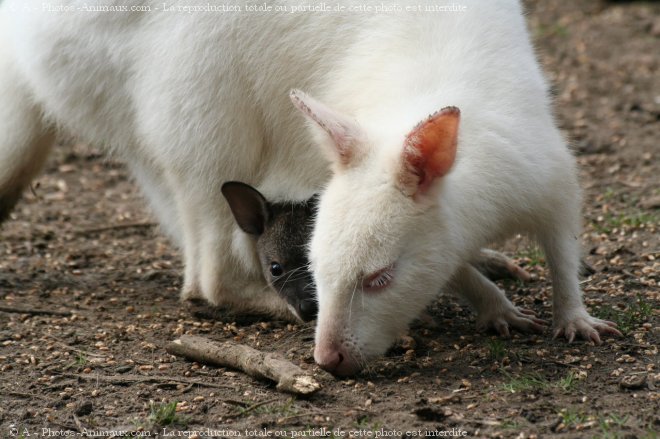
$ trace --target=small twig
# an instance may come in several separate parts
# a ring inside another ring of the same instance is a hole
[[[289,422],[295,419],[313,416],[319,415],[322,412],[316,411],[314,412],[308,412],[289,416],[277,419],[277,424],[281,425],[285,423]]]
[[[179,339],[165,346],[168,353],[186,358],[199,363],[223,367],[228,367],[239,370],[254,378],[271,380],[277,382],[277,390],[297,394],[308,395],[317,391],[322,387],[311,375],[276,353],[264,353],[248,346],[227,341],[220,343],[214,342],[203,337],[184,335]]]
[[[648,349],[652,348],[652,345],[651,344],[647,345],[632,343],[622,342],[617,342],[618,345],[626,347],[630,347],[644,349]]]
[[[240,408],[239,406],[240,414],[240,415],[244,415],[262,406],[267,405],[280,400],[282,398],[275,398],[273,399],[267,400],[256,403],[246,408]]]
[[[226,404],[238,406],[244,408],[248,406],[248,403],[240,401],[232,400],[223,400],[222,402],[226,403]]]
[[[546,360],[544,361],[548,361],[556,365],[563,366],[561,367],[574,368],[578,366],[571,364],[555,360]]]
[[[61,311],[38,309],[19,308],[0,305],[0,312],[11,313],[15,313],[33,315],[43,315],[66,316],[71,316],[72,313],[68,311]]]
[[[543,362],[548,362],[557,365],[569,368],[573,368],[577,366],[575,365],[574,365],[556,360],[548,359],[542,359]],[[538,361],[536,360],[525,356],[521,356],[517,359],[523,363],[534,364]]]
[[[189,384],[189,385],[179,391],[179,394],[184,394],[191,390],[195,385],[196,384]]]
[[[206,381],[201,381],[171,376],[144,376],[127,374],[129,375],[109,375],[87,374],[69,374],[67,373],[62,375],[65,376],[78,378],[90,381],[101,381],[118,385],[125,385],[137,383],[147,383],[152,382],[161,383],[165,382],[174,383],[191,384],[205,387],[220,388],[226,389],[233,387],[225,385],[213,383]]]
[[[62,428],[65,432],[68,431],[80,432],[82,430],[79,430],[77,426],[68,424],[70,425],[60,423],[56,421],[50,421],[50,423],[51,423],[58,427]],[[64,433],[60,435],[64,436]]]
[[[485,420],[473,419],[461,419],[461,422],[468,423],[472,423],[481,425],[492,426],[498,426],[502,425],[502,421],[483,419]]]
[[[11,391],[7,391],[5,394],[9,396],[14,396],[22,398],[33,399],[41,399],[45,401],[52,401],[52,399],[44,396],[42,395],[24,392]]]
[[[68,387],[72,387],[76,383],[72,380],[68,380],[57,384],[53,384],[48,386],[43,389],[45,391],[53,391],[62,389]]]
[[[292,420],[305,417],[314,416],[322,414],[326,415],[336,413],[343,413],[347,410],[340,410],[336,409],[334,410],[322,410],[318,409],[315,411],[308,412],[292,415],[277,419],[277,424],[283,424]],[[356,407],[353,407],[351,410],[359,411],[369,413],[368,410]]]
[[[91,228],[82,230],[75,232],[79,235],[85,235],[113,230],[119,230],[131,228],[149,228],[157,226],[157,223],[153,222],[137,222],[133,223],[129,223],[119,224],[108,226],[104,226],[95,228]]]
[[[85,430],[85,428],[79,418],[74,414],[73,416],[73,420],[75,424],[80,432],[84,430]]]
[[[53,339],[54,343],[65,349],[81,354],[91,357],[103,358],[107,356],[108,355],[99,354],[79,349],[72,346],[54,337],[50,337]]]

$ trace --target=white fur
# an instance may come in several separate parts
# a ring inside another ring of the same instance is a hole
[[[287,313],[285,304],[269,291],[253,256],[246,254],[244,244],[234,239],[236,228],[219,188],[227,180],[249,181],[271,200],[303,200],[314,194],[329,177],[328,163],[312,146],[305,128],[287,96],[293,86],[313,87],[337,61],[331,42],[309,37],[316,32],[315,18],[308,14],[252,14],[63,12],[42,11],[42,1],[4,0],[0,5],[0,88],[10,90],[0,95],[0,199],[25,186],[36,172],[48,148],[32,146],[49,125],[56,125],[106,149],[128,163],[166,230],[183,251],[186,266],[184,297],[201,295],[210,301]],[[69,0],[48,4],[79,7],[90,2]],[[15,156],[23,157],[37,169],[26,169]],[[342,28],[338,19],[330,17],[325,25]],[[162,2],[152,1],[139,4],[162,8]],[[344,41],[334,40],[347,46],[351,35],[347,31]],[[133,2],[107,2],[103,4],[138,4]],[[47,114],[43,128],[39,112]],[[36,110],[25,107],[37,102]]]
[[[42,163],[44,138],[50,125],[58,125],[128,161],[165,228],[183,250],[186,268],[184,296],[201,295],[210,301],[286,313],[286,306],[266,286],[247,243],[236,242],[235,226],[219,190],[226,180],[248,181],[271,199],[306,199],[327,183],[310,252],[321,302],[316,344],[345,344],[351,357],[366,358],[382,353],[392,341],[485,243],[523,230],[539,237],[554,271],[556,324],[561,328],[587,320],[576,280],[580,202],[574,162],[553,122],[545,84],[533,54],[518,1],[465,1],[467,12],[370,14],[366,13],[145,13],[43,12],[41,0],[3,0],[0,13],[0,198],[25,185],[39,166],[22,171],[24,160]],[[462,111],[457,161],[449,175],[433,187],[434,196],[415,201],[398,191],[394,181],[404,137],[420,120],[448,104]],[[287,97],[289,88],[305,89],[361,128],[359,162],[348,168],[338,166],[332,179],[326,156],[310,145],[313,140],[327,145],[333,141],[318,128],[311,137]],[[361,293],[359,277],[396,260],[396,277],[391,287],[375,296]],[[456,285],[470,298],[477,282],[465,268]],[[88,2],[69,0],[55,3],[78,7]],[[487,303],[509,304],[486,293]],[[142,5],[162,8],[163,2],[143,1]],[[116,1],[103,4],[137,5],[135,1]],[[487,309],[474,299],[478,314]],[[43,122],[34,112],[47,114]]]

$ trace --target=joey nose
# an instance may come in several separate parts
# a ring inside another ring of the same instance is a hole
[[[350,376],[355,374],[359,371],[359,367],[357,364],[342,346],[332,344],[328,346],[317,345],[314,354],[315,361],[319,364],[320,367],[334,375],[339,376]]]
[[[299,302],[298,307],[299,314],[302,320],[307,322],[312,320],[316,318],[317,312],[317,305],[315,300],[311,299],[304,299]]]

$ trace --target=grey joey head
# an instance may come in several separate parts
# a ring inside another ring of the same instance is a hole
[[[312,229],[312,220],[316,198],[301,202],[282,203],[270,202],[256,189],[246,183],[230,181],[222,185],[222,192],[228,203],[236,222],[243,232],[255,237],[259,261],[264,277],[271,288],[275,290],[287,303],[291,311],[301,320],[310,321],[316,317],[317,307],[314,282],[308,269],[307,246]]]

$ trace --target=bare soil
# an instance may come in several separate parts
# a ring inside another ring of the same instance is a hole
[[[314,327],[233,315],[229,312],[182,305],[178,298],[182,271],[181,254],[163,237],[124,167],[87,146],[64,141],[1,230],[0,249],[0,437],[61,436],[85,433],[100,436],[120,431],[163,436],[167,434],[204,437],[208,430],[228,430],[210,436],[261,435],[297,431],[315,435],[360,433],[365,437],[420,435],[462,429],[470,437],[590,437],[655,438],[660,427],[659,308],[660,208],[660,3],[632,2],[530,0],[528,20],[543,64],[553,86],[559,123],[576,149],[584,191],[584,252],[595,273],[582,281],[587,305],[594,314],[617,321],[626,337],[606,340],[601,346],[552,340],[550,335],[514,335],[509,341],[475,331],[474,317],[465,306],[443,296],[429,309],[434,322],[418,323],[387,356],[353,379],[333,379],[319,371],[312,358]],[[196,364],[167,354],[163,346],[181,334],[196,334],[218,340],[234,340],[266,351],[277,351],[321,379],[323,390],[303,400],[276,391],[272,383],[254,380],[239,372]],[[542,253],[522,237],[506,243],[504,249],[536,275],[529,284],[502,283],[515,304],[531,308],[550,319],[550,286]],[[60,315],[9,312],[12,308],[71,313]]]

